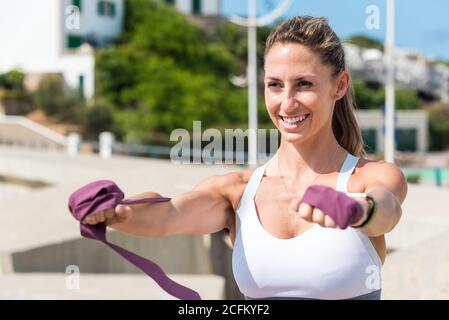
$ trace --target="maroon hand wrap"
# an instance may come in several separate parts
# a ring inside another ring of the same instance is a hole
[[[355,223],[362,218],[364,211],[362,205],[342,192],[337,191],[329,187],[320,185],[311,185],[306,191],[301,201],[321,210],[327,215],[331,217],[341,229],[345,229],[350,225]]]

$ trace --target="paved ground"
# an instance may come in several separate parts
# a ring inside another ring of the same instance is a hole
[[[75,286],[75,278],[63,274],[34,273],[30,274],[20,274],[8,275],[0,277],[0,299],[69,299],[73,300],[77,299],[96,300],[108,299],[111,300],[174,300],[175,298],[161,290],[154,281],[143,275],[121,275],[99,274],[82,274],[79,279],[79,286]],[[224,278],[213,275],[187,275],[177,274],[175,275],[169,275],[173,280],[194,290],[200,293],[202,299],[207,300],[218,300],[223,299]]]
[[[36,152],[0,147],[0,175],[7,174],[30,179],[40,179],[53,184],[53,186],[35,190],[22,190],[15,192],[10,188],[0,196],[2,211],[0,215],[0,259],[9,253],[21,251],[80,237],[77,226],[66,210],[68,196],[77,187],[95,179],[107,178],[115,180],[127,195],[153,190],[169,196],[188,190],[207,176],[240,169],[233,166],[221,166],[173,165],[166,161],[137,158],[116,157],[109,160],[103,160],[94,155],[70,157],[60,153]],[[400,223],[391,233],[387,234],[387,246],[394,251],[389,254],[383,269],[383,299],[449,299],[449,205],[449,188],[436,189],[430,186],[420,186],[410,185],[408,196],[403,206],[403,216]],[[66,275],[14,274],[0,277],[0,298],[22,295],[26,298],[47,297],[75,298],[96,296],[107,298],[127,298],[126,289],[115,295],[110,288],[110,279],[115,279],[127,289],[126,282],[132,288],[144,279],[133,275],[86,275],[84,279],[96,284],[96,289],[89,289],[79,292],[62,292],[58,289]],[[210,285],[211,291],[205,295],[212,297],[219,296],[221,285],[218,281]],[[200,287],[205,283],[199,278],[186,276],[186,281],[191,281]],[[143,287],[134,297],[149,297],[152,293],[146,292]],[[45,208],[45,213],[36,212],[36,208]]]
[[[387,246],[395,251],[387,256],[386,262],[382,271],[383,275],[383,299],[449,299],[449,188],[438,189],[431,187],[410,185],[408,195],[403,205],[403,215],[399,224],[392,232],[386,235]]]

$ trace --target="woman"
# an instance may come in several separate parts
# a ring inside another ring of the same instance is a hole
[[[265,99],[268,113],[281,134],[281,143],[276,155],[262,167],[207,178],[190,192],[178,195],[169,202],[130,206],[119,205],[114,209],[99,212],[86,218],[85,223],[92,224],[105,221],[111,227],[127,234],[152,237],[182,234],[199,235],[228,229],[233,246],[233,270],[238,286],[247,299],[267,298],[272,299],[380,299],[380,269],[386,255],[385,233],[391,231],[401,218],[401,205],[407,193],[407,186],[403,175],[397,167],[383,161],[371,161],[364,158],[363,142],[355,119],[350,87],[350,76],[346,68],[342,44],[325,19],[304,16],[291,19],[276,28],[267,39],[265,57]],[[158,193],[148,192],[135,197],[158,197]],[[363,192],[363,196],[350,198]]]

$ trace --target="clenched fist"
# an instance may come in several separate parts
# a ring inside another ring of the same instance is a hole
[[[368,203],[363,200],[356,200],[346,195],[345,193],[337,191],[330,187],[319,185],[312,185],[307,189],[302,198],[298,198],[293,200],[290,206],[291,210],[298,212],[301,217],[308,221],[316,223],[324,227],[345,229],[349,226],[355,226],[359,225],[365,220],[368,207]]]

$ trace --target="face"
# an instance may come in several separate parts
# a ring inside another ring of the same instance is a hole
[[[319,55],[302,45],[295,43],[278,43],[271,48],[265,58],[265,101],[269,115],[273,122],[280,131],[283,139],[293,143],[301,142],[325,132],[331,128],[333,109],[336,101],[342,97],[346,92],[349,80],[349,76],[345,70],[337,76],[333,76],[332,68],[321,63]]]

